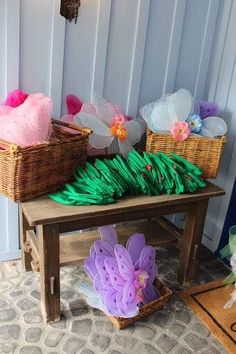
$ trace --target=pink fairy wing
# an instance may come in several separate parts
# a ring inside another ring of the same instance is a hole
[[[102,283],[103,284],[105,288],[111,287],[112,285],[109,273],[107,272],[104,261],[105,261],[105,257],[103,256],[96,256],[95,261],[95,265],[100,275]]]
[[[123,291],[123,297],[124,309],[127,310],[132,309],[137,306],[136,293],[135,285],[133,280],[126,282]]]
[[[155,255],[155,250],[154,248],[150,246],[145,246],[147,247],[144,247],[141,253],[139,261],[139,269],[146,271],[148,273],[149,277],[148,281],[152,284],[156,275]]]
[[[146,285],[148,286],[144,289],[142,289],[142,291],[144,298],[144,305],[150,303],[148,302],[154,301],[154,300],[159,298],[161,295],[158,289],[152,285]]]
[[[116,260],[117,260],[118,268],[121,275],[124,280],[127,281],[133,280],[135,276],[134,271],[132,260],[126,248],[121,245],[117,244],[114,248]]]
[[[121,288],[123,291],[124,285],[125,283],[123,278],[121,276],[118,267],[116,259],[111,257],[106,257],[104,262],[105,266],[106,269],[109,274],[111,282],[113,286],[116,290],[120,290]]]
[[[96,254],[96,255],[109,256],[114,256],[114,252],[112,247],[107,243],[103,241],[99,240],[96,240],[94,243],[94,247]]]
[[[129,238],[127,242],[126,247],[129,253],[133,263],[134,265],[139,258],[142,250],[145,246],[145,239],[144,235],[140,233],[136,233]]]
[[[118,243],[118,240],[116,232],[113,226],[111,225],[106,225],[108,226],[98,227],[98,230],[101,236],[101,240],[108,243],[113,247]]]

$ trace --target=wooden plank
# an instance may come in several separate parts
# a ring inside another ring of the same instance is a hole
[[[22,260],[25,271],[31,271],[32,269],[31,267],[32,257],[30,253],[25,252],[24,247],[24,245],[27,240],[27,233],[26,235],[27,230],[30,230],[30,227],[27,220],[26,219],[22,210],[22,208],[20,208],[20,239],[22,255]]]
[[[59,232],[58,225],[39,225],[39,250],[40,272],[41,303],[41,308],[44,321],[48,323],[55,322],[60,320],[60,283],[59,260]]]
[[[192,205],[192,207],[188,210],[186,218],[185,225],[181,247],[179,268],[178,275],[178,279],[181,284],[185,286],[190,285],[196,277],[197,270],[198,266],[198,252],[202,237],[206,213],[207,209],[208,201],[200,201]]]
[[[163,221],[155,220],[146,222],[142,222],[126,225],[118,225],[116,229],[118,235],[119,243],[124,244],[131,235],[138,232],[144,234],[146,239],[146,243],[155,247],[164,244],[176,241],[179,236],[174,232],[173,234],[169,224],[168,229]],[[96,230],[79,233],[69,234],[60,236],[60,266],[64,266],[72,264],[81,264],[89,254],[89,250],[95,240],[100,239],[99,232]],[[29,231],[27,234],[27,239],[30,243],[31,249],[31,253],[35,262],[39,261],[39,246],[38,239],[33,231]]]
[[[122,214],[132,213],[132,218],[125,220],[135,220],[135,213],[146,214],[152,209],[173,207],[177,209],[178,206],[182,207],[183,209],[187,207],[186,203],[208,199],[212,197],[221,196],[225,194],[223,189],[208,182],[206,187],[192,194],[172,195],[163,195],[151,197],[147,196],[138,196],[122,198],[122,199],[113,204],[102,206],[67,206],[55,202],[51,200],[46,196],[28,202],[22,203],[22,207],[25,214],[30,225],[34,226],[35,225],[51,223],[55,223],[74,220],[92,220],[94,218],[106,217],[110,216],[115,218]],[[178,210],[173,210],[173,212],[178,212]],[[162,215],[166,215],[164,211]],[[153,217],[156,215],[149,215]]]

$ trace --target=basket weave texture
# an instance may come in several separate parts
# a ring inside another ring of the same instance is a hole
[[[225,136],[214,138],[190,136],[184,141],[175,141],[170,134],[165,134],[153,133],[148,128],[147,133],[146,148],[146,152],[150,153],[150,152],[154,153],[163,152],[168,154],[173,152],[183,157],[197,166],[203,171],[203,178],[215,179],[217,175],[219,167],[221,155],[223,150],[224,145],[226,141],[226,137]]]
[[[146,305],[141,308],[138,315],[134,317],[130,318],[123,318],[110,316],[108,317],[112,322],[115,326],[116,328],[121,329],[125,328],[131,324],[147,316],[153,312],[163,307],[169,300],[169,299],[173,292],[168,288],[163,285],[157,278],[155,281],[155,285],[160,292],[162,296],[158,299],[153,301]]]
[[[0,150],[0,192],[16,202],[21,202],[29,200],[46,193],[52,192],[58,189],[66,182],[70,180],[75,169],[86,161],[87,153],[87,144],[89,135],[92,131],[89,129],[84,129],[52,119],[52,125],[53,131],[49,142],[28,147],[20,147],[14,144],[0,140],[0,146],[4,146],[5,150]],[[68,131],[62,129],[63,126],[77,131],[77,134],[72,134]]]

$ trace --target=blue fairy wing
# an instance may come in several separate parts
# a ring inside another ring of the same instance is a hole
[[[94,243],[94,247],[96,254],[96,255],[105,256],[114,256],[114,252],[112,247],[107,243],[103,241],[99,240],[96,240]]]
[[[113,226],[111,225],[106,225],[108,226],[98,227],[98,230],[101,236],[101,240],[108,243],[109,244],[113,247],[118,243],[118,240],[116,232]]]
[[[106,257],[104,262],[105,266],[106,269],[109,274],[111,282],[114,288],[117,290],[123,289],[125,282],[123,278],[121,277],[117,263],[116,259],[111,257]]]
[[[94,256],[90,256],[86,258],[84,262],[84,269],[87,275],[93,280],[96,275],[98,271],[95,264],[95,258]]]
[[[116,260],[117,260],[118,268],[122,278],[126,281],[128,281],[132,279],[134,279],[135,274],[134,273],[134,269],[132,260],[126,248],[121,245],[117,244],[114,248]]]
[[[210,136],[216,137],[225,135],[227,131],[227,126],[225,122],[222,118],[218,117],[208,117],[202,120],[202,127],[209,132],[210,132]]]
[[[148,281],[152,284],[156,275],[157,272],[155,262],[155,250],[154,248],[150,246],[146,246],[142,251],[140,256],[139,263],[139,269],[146,271],[148,273],[149,277]]]
[[[106,269],[105,264],[104,262],[106,257],[101,256],[97,256],[95,260],[95,263],[96,267],[98,270],[101,280],[102,283],[105,288],[111,287],[112,285],[111,281],[110,276]]]
[[[76,288],[84,295],[87,297],[97,299],[99,299],[99,296],[93,285],[87,282],[81,282]]]
[[[126,247],[130,256],[132,260],[132,261],[134,265],[139,258],[142,250],[145,246],[145,239],[144,235],[140,233],[136,233],[129,238],[127,242]]]

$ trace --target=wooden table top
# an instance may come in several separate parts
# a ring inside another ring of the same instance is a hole
[[[134,212],[150,208],[154,208],[164,206],[171,206],[193,202],[200,200],[208,199],[212,197],[221,196],[225,194],[223,189],[207,181],[207,186],[194,193],[177,195],[176,194],[155,196],[152,197],[148,196],[131,196],[123,198],[117,201],[117,203],[106,205],[78,206],[69,206],[57,203],[45,196],[26,202],[20,204],[31,227],[32,226],[43,224],[48,224],[57,222],[70,221],[78,219],[84,219],[85,217],[100,216],[113,215],[118,210],[125,213],[130,211]]]

